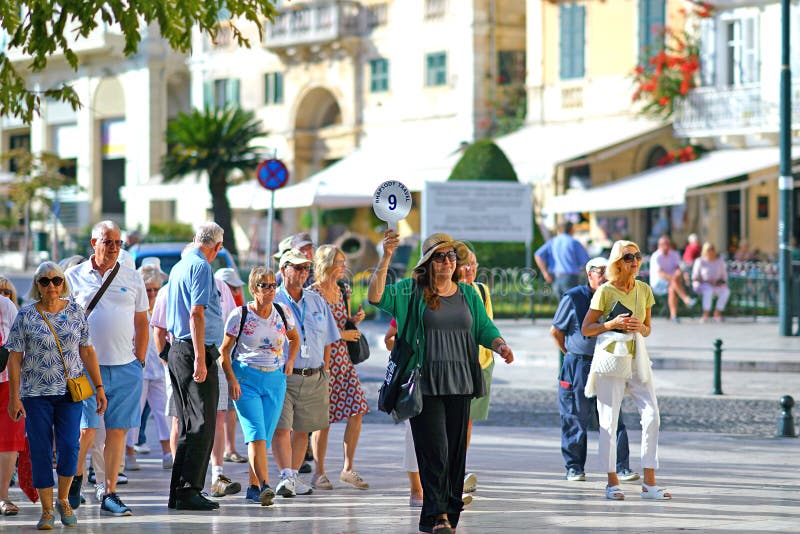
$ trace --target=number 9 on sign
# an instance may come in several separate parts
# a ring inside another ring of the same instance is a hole
[[[382,183],[376,190],[373,199],[373,209],[377,217],[381,220],[387,222],[390,228],[395,229],[397,222],[405,218],[408,214],[412,204],[410,192],[405,185],[397,181],[392,180]]]

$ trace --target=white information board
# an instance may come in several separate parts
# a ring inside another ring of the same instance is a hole
[[[480,181],[454,181],[450,182],[426,182],[422,196],[422,237],[437,232],[444,232],[459,240],[494,242],[531,242],[533,238],[533,210],[530,184],[522,184],[514,182]]]

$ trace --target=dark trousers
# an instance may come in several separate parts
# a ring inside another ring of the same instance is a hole
[[[446,513],[453,527],[457,525],[463,505],[462,496],[466,456],[466,438],[470,407],[470,397],[465,395],[447,395],[443,396],[423,396],[423,411],[410,421],[423,492],[423,504],[419,525],[420,531],[432,532],[436,516]]]
[[[219,388],[216,359],[220,356],[217,348],[211,344],[206,346],[206,364],[208,372],[205,381],[198,383],[194,381],[194,351],[191,343],[178,341],[172,344],[168,357],[168,365],[178,420],[178,437],[176,453],[173,464],[170,491],[170,499],[180,497],[177,491],[189,489],[200,491],[204,486],[206,473],[215,436],[215,427]]]
[[[571,353],[565,354],[559,378],[558,400],[561,419],[561,448],[566,470],[571,468],[580,473],[584,472],[587,453],[587,436],[590,422],[596,419],[596,398],[586,398],[584,391],[591,365],[591,359]],[[627,431],[620,413],[617,431],[617,473],[629,468],[629,447]]]

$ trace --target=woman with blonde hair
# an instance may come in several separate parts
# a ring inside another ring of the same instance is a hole
[[[363,320],[365,313],[360,307],[356,313],[351,315],[349,303],[352,293],[350,286],[343,281],[346,271],[346,257],[340,249],[332,245],[321,245],[315,252],[314,272],[317,280],[308,289],[318,293],[327,301],[342,337],[331,345],[329,385],[330,391],[329,418],[330,424],[347,419],[343,442],[344,463],[339,480],[359,489],[368,489],[369,485],[354,469],[354,457],[360,434],[363,415],[369,411],[366,395],[360,382],[357,371],[350,359],[346,342],[357,341],[362,334],[356,329],[345,329],[345,324],[348,320],[355,324]],[[314,432],[312,440],[315,460],[315,473],[312,477],[311,484],[315,489],[329,490],[334,488],[326,475],[324,464],[330,427]]]
[[[719,257],[713,244],[706,242],[702,248],[701,255],[694,263],[692,271],[692,282],[694,291],[702,297],[702,312],[701,323],[708,320],[713,298],[717,297],[717,301],[713,316],[715,321],[722,322],[722,315],[730,295],[730,290],[727,283],[728,277],[725,262]]]
[[[660,417],[652,377],[651,367],[644,340],[651,332],[651,308],[655,301],[650,286],[636,279],[641,264],[642,256],[639,247],[631,241],[616,241],[612,247],[606,272],[608,281],[597,289],[592,298],[589,310],[582,324],[582,335],[598,337],[589,377],[585,390],[586,397],[597,396],[597,408],[600,426],[599,453],[600,462],[608,477],[605,493],[607,499],[624,500],[624,494],[620,487],[616,469],[616,432],[622,399],[626,392],[631,395],[640,413],[642,430],[641,461],[644,474],[641,495],[643,499],[662,500],[672,499],[670,493],[656,485],[655,470],[659,467],[657,452]],[[597,322],[602,317],[605,322]]]

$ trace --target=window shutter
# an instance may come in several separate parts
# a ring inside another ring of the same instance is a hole
[[[574,37],[572,55],[573,53],[573,77],[582,79],[585,75],[585,63],[584,59],[585,43],[585,6],[573,6],[574,20],[574,29],[573,33]]]
[[[275,83],[274,86],[274,102],[277,104],[282,104],[284,99],[284,78],[282,72],[276,72],[274,76]]]
[[[700,63],[700,68],[701,82],[702,86],[710,87],[716,85],[716,41],[717,37],[716,27],[717,21],[714,19],[702,19],[700,26],[701,40]]]
[[[240,101],[240,83],[239,79],[228,79],[226,89],[226,104],[239,105]]]
[[[570,24],[569,18],[571,14],[571,6],[567,4],[559,4],[559,48],[560,70],[560,77],[563,79],[570,78],[569,74],[571,71],[571,59],[568,52],[569,46]]]
[[[207,80],[203,82],[203,103],[204,107],[210,109],[214,107],[214,82],[211,80]]]

